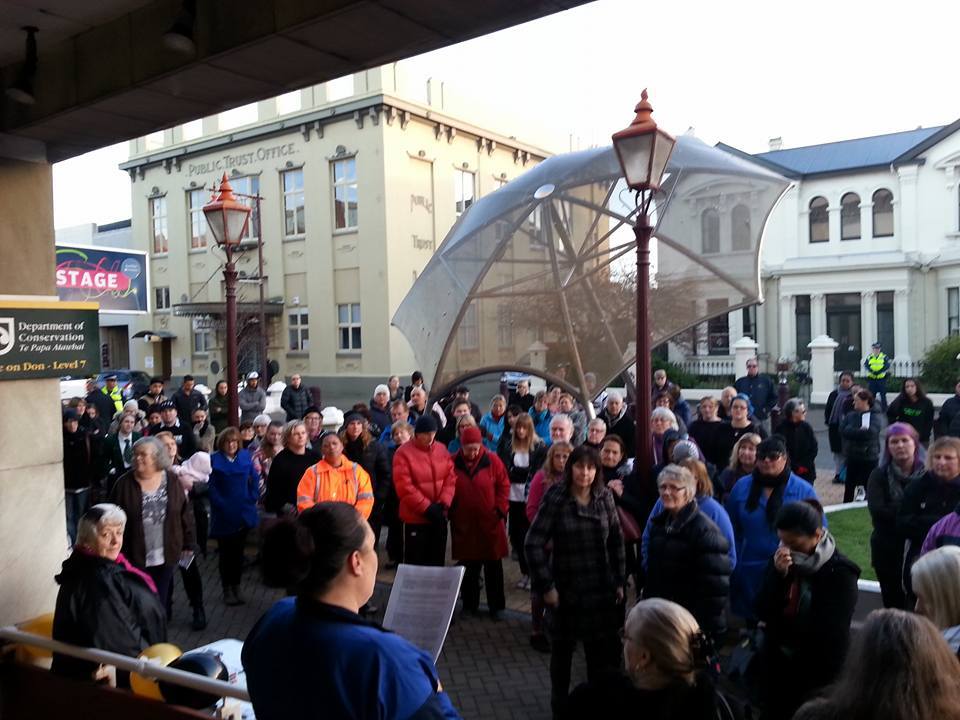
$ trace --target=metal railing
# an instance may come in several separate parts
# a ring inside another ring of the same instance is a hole
[[[709,357],[701,358],[688,358],[677,363],[685,372],[696,375],[707,376],[722,376],[735,374],[735,364],[734,359],[722,357],[715,358]]]
[[[904,378],[911,377],[918,377],[922,376],[924,369],[924,360],[899,360],[894,358],[890,361],[887,373],[888,377]],[[867,372],[861,365],[854,373],[856,377],[866,378]],[[839,377],[841,370],[834,370],[834,377],[835,382],[839,382]]]
[[[82,648],[31,633],[24,632],[13,626],[0,627],[0,639],[33,647],[37,647],[61,654],[105,665],[110,665],[120,669],[161,680],[211,694],[218,697],[229,697],[250,703],[250,698],[246,689],[228,682],[208,678],[192,673],[161,666],[144,658],[133,658],[112,652],[90,648]]]

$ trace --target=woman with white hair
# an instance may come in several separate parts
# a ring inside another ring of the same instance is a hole
[[[664,441],[667,431],[672,430],[676,433],[679,433],[679,428],[676,416],[669,408],[657,407],[652,410],[651,415],[651,427],[653,443],[653,453],[654,465],[666,464],[667,459],[664,452]]]
[[[635,437],[636,433],[634,420],[626,412],[626,405],[621,394],[617,391],[610,390],[608,394],[605,410],[598,416],[605,421],[608,429],[608,434],[616,434],[623,440],[626,446],[626,457],[633,457],[635,452]]]
[[[926,616],[939,628],[954,654],[960,655],[960,547],[953,545],[947,545],[924,554],[911,568],[912,587],[917,599],[916,611]]]
[[[111,494],[111,501],[125,511],[127,520],[123,535],[123,547],[126,556],[133,565],[147,572],[156,585],[160,599],[166,606],[169,617],[173,575],[179,561],[194,555],[191,549],[195,544],[195,522],[191,506],[182,490],[177,476],[170,470],[171,460],[161,442],[153,437],[143,437],[133,445],[133,469],[119,478]]]
[[[252,424],[254,435],[253,439],[246,448],[252,455],[259,447],[264,440],[268,429],[272,419],[269,415],[262,413],[253,418]]]
[[[120,551],[127,519],[126,513],[116,505],[103,503],[93,506],[78,521],[77,539],[70,557],[63,563],[61,573],[55,578],[60,587],[57,598],[52,634],[53,640],[134,656],[150,645],[166,640],[166,618],[153,581],[149,576],[132,565]],[[56,673],[80,679],[93,680],[97,664],[54,653],[52,669]],[[126,675],[118,675],[118,682],[123,683]]]
[[[731,720],[736,717],[728,700],[716,688],[710,671],[715,662],[712,654],[712,646],[692,614],[679,604],[660,598],[643,599],[633,607],[627,617],[623,634],[623,658],[626,672],[615,675],[608,675],[599,682],[592,681],[578,687],[570,696],[570,717],[634,717],[657,720],[680,718],[687,720]]]
[[[670,463],[656,477],[662,509],[656,514],[652,514],[648,522],[649,538],[644,546],[644,560],[646,571],[645,597],[661,597],[679,603],[693,614],[702,628],[711,636],[719,638],[726,629],[725,613],[729,594],[729,580],[731,573],[730,542],[718,526],[700,510],[697,499],[697,479],[688,468]]]

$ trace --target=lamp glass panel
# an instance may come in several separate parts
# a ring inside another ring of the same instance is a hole
[[[643,135],[621,138],[616,140],[616,147],[624,173],[628,186],[635,187],[649,183],[650,159],[654,136],[651,132]]]
[[[659,130],[656,133],[656,139],[653,150],[653,157],[650,172],[650,177],[649,181],[654,187],[659,187],[675,142],[669,135]]]

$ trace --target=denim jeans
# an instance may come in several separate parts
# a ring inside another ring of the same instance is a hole
[[[88,507],[90,492],[89,488],[78,491],[65,491],[65,499],[66,521],[67,531],[71,546],[75,543],[79,519],[86,511]]]

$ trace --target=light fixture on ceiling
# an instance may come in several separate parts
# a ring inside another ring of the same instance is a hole
[[[6,96],[18,103],[26,105],[35,105],[34,83],[37,67],[37,49],[36,34],[39,28],[32,26],[26,26],[21,29],[27,33],[25,57],[23,65],[18,73],[17,80],[14,84],[7,88],[5,92]]]
[[[194,39],[194,28],[196,16],[196,0],[183,0],[180,11],[170,28],[165,32],[162,38],[164,46],[171,50],[184,55],[194,55],[197,49]]]

